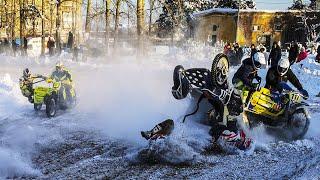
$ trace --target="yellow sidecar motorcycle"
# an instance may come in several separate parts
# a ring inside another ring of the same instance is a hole
[[[73,85],[70,91],[71,97],[68,97],[65,89],[62,85],[62,82],[56,82],[51,79],[47,79],[41,76],[30,79],[32,80],[28,80],[30,81],[20,80],[20,87],[21,91],[24,96],[28,97],[29,102],[34,104],[34,109],[37,111],[41,110],[41,109],[44,104],[46,107],[46,113],[48,117],[54,117],[58,109],[64,110],[69,108],[73,108],[76,104],[76,94]]]
[[[279,135],[287,139],[299,139],[303,137],[308,130],[310,122],[310,118],[307,109],[308,104],[303,100],[308,97],[304,97],[301,93],[291,90],[285,90],[281,93],[272,93],[269,89],[265,88],[258,88],[259,90],[251,93],[247,90],[243,90],[243,100],[245,105],[244,110],[244,116],[243,120],[245,124],[250,127],[254,127],[260,123],[262,123],[270,130],[275,130],[274,132]]]

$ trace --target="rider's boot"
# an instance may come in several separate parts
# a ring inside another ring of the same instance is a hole
[[[172,131],[174,127],[174,123],[173,120],[169,119],[158,124],[152,129],[149,131],[141,131],[141,136],[148,140],[150,139],[154,140],[160,138],[162,138],[170,134]]]

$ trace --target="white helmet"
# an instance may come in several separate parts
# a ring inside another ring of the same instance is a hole
[[[277,69],[278,73],[282,76],[286,74],[288,71],[290,67],[290,63],[288,59],[281,59],[278,63]]]
[[[56,64],[56,68],[62,69],[64,66],[62,62],[60,61],[59,60]]]
[[[265,58],[263,53],[259,52],[255,52],[253,55],[252,60],[253,60],[253,64],[255,68],[255,69],[259,69],[261,68],[261,64],[265,64]]]

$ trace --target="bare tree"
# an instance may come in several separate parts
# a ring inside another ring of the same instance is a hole
[[[121,10],[120,9],[122,0],[116,0],[115,13],[115,21],[114,36],[114,45],[116,46],[118,39],[119,30],[120,14]]]
[[[105,16],[105,34],[106,48],[107,48],[106,50],[108,54],[109,44],[109,35],[110,19],[110,10],[111,0],[106,0],[105,9],[106,7]]]
[[[87,0],[87,11],[86,18],[85,27],[85,31],[86,33],[90,33],[91,29],[91,16],[90,18],[91,14],[91,10],[92,0]]]
[[[151,35],[152,23],[152,18],[153,12],[155,5],[156,0],[149,0],[149,7],[150,5],[149,10],[149,20],[148,35],[150,36]]]
[[[137,27],[138,43],[138,56],[143,55],[143,38],[144,22],[144,4],[145,6],[144,0],[137,0]]]
[[[137,30],[138,36],[142,35],[143,34],[144,22],[144,0],[137,0]]]

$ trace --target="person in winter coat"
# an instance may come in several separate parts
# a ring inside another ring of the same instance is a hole
[[[317,51],[316,62],[320,63],[320,45],[318,45]]]
[[[258,71],[261,67],[260,58],[264,55],[259,52],[258,52],[255,50],[254,49],[252,53],[251,51],[251,57],[244,60],[243,61],[241,66],[234,75],[232,82],[235,88],[239,90],[242,90],[243,88],[247,88],[250,90],[254,91],[256,87],[254,87],[256,86],[252,83],[255,78],[259,83],[261,81],[261,77],[259,76],[258,75]]]
[[[228,43],[224,46],[224,54],[228,55],[227,54],[232,50],[231,44],[229,43]]]
[[[260,67],[264,69],[267,67],[267,60],[269,56],[265,49],[266,48],[261,47],[263,48],[260,48],[259,52],[261,53],[261,58],[260,62],[262,66]],[[263,57],[262,55],[263,53]]]
[[[47,48],[49,49],[49,55],[52,56],[54,55],[55,42],[53,38],[54,37],[49,37],[47,44]]]
[[[306,59],[308,55],[308,54],[305,49],[305,47],[303,47],[302,46],[301,51],[298,56],[297,62],[301,62],[301,61]]]
[[[281,93],[283,90],[284,89],[282,81],[286,83],[288,81],[295,87],[300,91],[300,93],[307,97],[309,96],[307,91],[303,89],[303,87],[300,82],[296,76],[290,68],[290,63],[288,59],[281,59],[278,64],[279,65],[270,68],[267,73],[266,79],[266,83],[265,87],[275,92],[277,91]]]
[[[74,41],[74,37],[72,32],[70,31],[68,35],[67,48],[70,48],[71,51],[73,49]]]
[[[238,43],[235,43],[234,45],[234,49],[236,54],[237,60],[237,64],[241,64],[241,62],[243,55],[243,51],[241,47],[240,47]]]
[[[298,57],[300,52],[299,49],[300,49],[298,44],[297,43],[293,43],[290,48],[289,51],[289,59],[290,65],[295,64],[293,63],[297,62]]]
[[[274,42],[272,46],[272,48],[269,56],[268,63],[269,64],[272,66],[270,67],[277,66],[278,63],[281,58],[281,49],[277,42]]]

